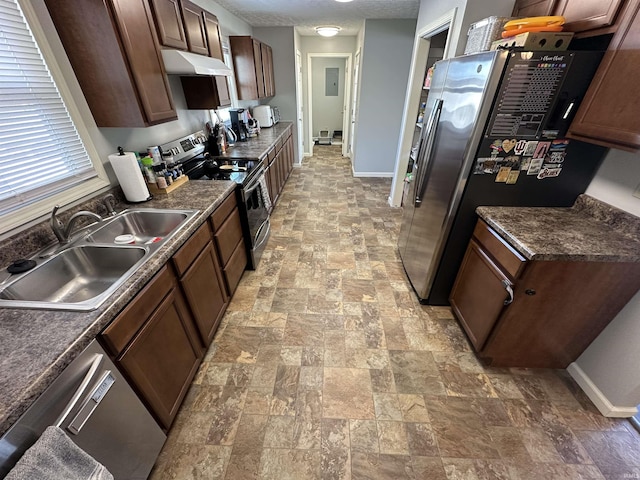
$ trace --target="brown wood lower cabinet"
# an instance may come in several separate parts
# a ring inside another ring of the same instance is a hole
[[[563,261],[525,260],[480,219],[460,269],[450,297],[452,309],[466,332],[479,356],[492,367],[565,368],[581,354],[640,288],[640,274],[636,263],[615,262]]]
[[[213,235],[228,293],[230,296],[235,291],[245,269],[248,261],[239,210],[237,206],[237,201],[235,193],[231,193],[222,203],[211,217],[211,224],[214,231]]]
[[[187,299],[204,346],[208,347],[211,342],[228,304],[229,297],[224,286],[221,269],[213,246],[210,227],[206,222],[189,238],[172,259],[173,264],[178,274],[181,287]]]
[[[485,343],[487,338],[503,309],[506,298],[506,286],[512,287],[511,281],[474,240],[471,240],[467,252],[461,265],[461,270],[465,273],[459,277],[452,292],[451,305],[476,350],[481,350]]]
[[[283,188],[293,168],[294,163],[292,130],[290,126],[276,143],[276,146],[267,154],[268,164],[268,168],[266,174],[270,197],[273,203],[276,203]]]
[[[170,269],[166,265],[105,330],[99,338],[113,356],[118,367],[123,371],[164,429],[169,429],[201,361],[204,351],[194,327],[189,309]]]

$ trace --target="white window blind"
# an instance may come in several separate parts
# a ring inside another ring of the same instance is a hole
[[[98,175],[73,123],[16,0],[0,0],[0,216],[72,187]]]

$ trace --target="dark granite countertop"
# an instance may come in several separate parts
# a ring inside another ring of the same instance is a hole
[[[247,142],[236,142],[232,147],[228,149],[226,153],[216,158],[233,159],[258,159],[266,155],[268,151],[280,137],[284,134],[288,127],[293,124],[290,122],[280,122],[273,126],[268,128],[261,128],[261,133],[255,137],[251,137]]]
[[[1,308],[0,316],[0,436],[6,431],[44,390],[51,384],[68,364],[73,360],[142,288],[160,269],[189,237],[210,215],[226,196],[235,189],[236,183],[229,181],[194,180],[189,182],[167,195],[160,195],[148,202],[135,206],[143,208],[196,209],[200,212],[172,238],[165,243],[144,266],[129,279],[98,309],[90,312],[81,312]],[[31,254],[39,251],[33,238],[50,236],[46,223],[35,228],[30,237],[26,234],[12,242],[2,242],[3,253],[10,249],[12,258],[20,257],[20,247],[29,246]],[[118,211],[135,205],[123,203],[118,205]],[[5,267],[8,254],[4,254],[0,259]]]
[[[548,260],[622,262],[640,262],[640,218],[611,206],[586,195],[580,195],[571,208],[528,207],[480,207],[476,209],[477,214],[521,254],[529,260]]]
[[[144,204],[132,205],[126,203],[119,188],[112,189],[119,202],[117,211],[127,208],[198,209],[199,213],[172,238],[164,244],[144,266],[129,279],[98,309],[88,312],[81,312],[0,308],[0,436],[4,433],[34,401],[99,333],[110,323],[123,308],[161,268],[236,186],[234,182],[224,181],[194,180],[189,182],[167,195],[159,195]],[[0,268],[4,268],[13,260],[30,256],[56,240],[47,222],[43,222],[24,233],[0,242]],[[263,128],[259,136],[250,138],[247,142],[238,142],[222,157],[232,159],[260,159],[281,138],[290,126],[292,122],[281,122],[270,128]],[[77,210],[86,209],[105,215],[105,210],[101,202],[102,197],[98,196],[59,215],[64,222]]]

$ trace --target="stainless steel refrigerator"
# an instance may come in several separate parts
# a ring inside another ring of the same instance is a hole
[[[436,62],[427,99],[422,133],[417,146],[405,202],[398,247],[405,270],[421,302],[445,306],[477,218],[475,208],[480,205],[569,207],[587,187],[607,150],[601,147],[565,139],[565,134],[602,56],[602,52],[526,52],[492,51]]]

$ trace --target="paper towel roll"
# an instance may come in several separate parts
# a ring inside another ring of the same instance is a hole
[[[126,198],[130,202],[142,202],[150,199],[150,194],[139,167],[135,154],[132,152],[124,152],[124,155],[116,154],[110,154],[108,157]]]

